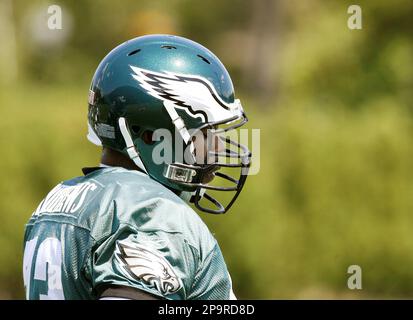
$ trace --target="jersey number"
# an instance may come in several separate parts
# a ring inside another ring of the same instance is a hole
[[[46,295],[40,294],[39,297],[42,300],[63,300],[64,298],[61,275],[62,259],[62,251],[61,242],[55,238],[47,238],[38,246],[34,268],[33,280],[47,281],[48,290]],[[23,273],[24,283],[26,290],[26,299],[30,299],[30,285],[32,273],[32,268],[36,245],[37,245],[38,237],[26,242],[25,246],[23,262]]]

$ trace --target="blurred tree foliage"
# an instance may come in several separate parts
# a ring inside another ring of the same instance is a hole
[[[413,2],[408,0],[384,1],[278,1],[214,0],[201,2],[185,0],[159,1],[57,1],[63,10],[63,26],[68,37],[59,42],[36,42],[40,35],[47,38],[50,31],[36,31],[35,18],[46,11],[49,1],[2,0],[1,4],[0,109],[4,115],[0,121],[1,138],[0,227],[0,298],[24,298],[21,268],[24,224],[41,199],[58,182],[80,174],[80,167],[97,163],[100,151],[86,141],[86,100],[89,82],[98,63],[108,51],[129,38],[149,33],[169,33],[187,36],[207,46],[227,65],[250,119],[249,127],[261,129],[260,174],[250,177],[240,199],[227,216],[202,215],[220,242],[233,278],[235,292],[242,298],[325,298],[412,297],[413,285],[413,172],[410,167],[413,151],[412,87],[413,83]],[[355,292],[347,289],[347,266],[359,264],[363,271],[363,290]],[[347,7],[352,4],[360,4],[363,15],[363,30],[347,29]],[[17,65],[17,81],[10,76],[11,65]]]

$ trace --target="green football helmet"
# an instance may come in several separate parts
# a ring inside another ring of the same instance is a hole
[[[94,75],[89,92],[88,139],[95,144],[107,147],[123,153],[132,159],[138,167],[152,178],[193,203],[200,210],[211,213],[224,213],[230,208],[241,191],[246,180],[250,164],[251,154],[247,147],[230,138],[230,132],[246,123],[247,119],[239,100],[234,98],[234,88],[230,77],[224,66],[214,54],[200,44],[181,37],[168,35],[148,35],[129,40],[112,50],[100,63]],[[234,191],[232,198],[224,205],[206,190],[229,192]],[[201,150],[194,142],[200,137],[205,139],[206,152],[205,161],[199,161]],[[234,174],[228,173],[234,170],[238,171]]]

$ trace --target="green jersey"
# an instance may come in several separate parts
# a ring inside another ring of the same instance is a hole
[[[159,297],[169,299],[233,299],[230,277],[220,249],[215,239],[197,214],[181,199],[171,191],[140,172],[117,167],[95,169],[85,175],[59,184],[43,199],[25,227],[23,273],[27,299],[96,299],[103,288],[110,286],[123,286],[135,288]]]

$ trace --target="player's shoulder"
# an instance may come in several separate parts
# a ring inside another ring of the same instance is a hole
[[[106,167],[93,171],[92,173],[85,175],[85,179],[90,182],[95,182],[104,190],[105,196],[117,202],[119,214],[136,209],[135,205],[141,205],[149,210],[151,202],[156,202],[159,206],[159,202],[166,202],[171,203],[178,207],[192,210],[185,202],[170,190],[151,178],[147,174],[134,170],[130,170],[120,167]],[[121,207],[123,206],[130,206],[128,207]]]
[[[145,174],[135,170],[130,170],[120,167],[105,167],[101,168],[93,168],[94,170],[89,171],[84,169],[85,176],[80,178],[75,178],[67,182],[72,183],[90,183],[95,184],[100,192],[100,198],[104,197],[116,201],[120,204],[131,205],[148,198],[154,198],[161,195],[165,198],[168,198],[172,192],[167,192],[168,190]]]
[[[100,219],[109,219],[112,223],[112,231],[114,223],[120,228],[127,226],[136,231],[148,233],[154,232],[172,234],[180,234],[188,243],[198,247],[200,243],[211,247],[215,245],[215,240],[208,228],[196,212],[183,200],[173,192],[145,174],[134,170],[129,170],[119,167],[110,167],[97,170],[86,176],[90,182],[94,181],[98,184],[102,186],[104,191],[100,201],[103,203],[110,203],[110,208],[99,215]]]

